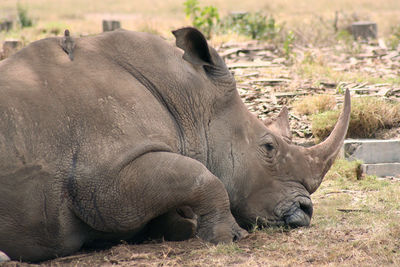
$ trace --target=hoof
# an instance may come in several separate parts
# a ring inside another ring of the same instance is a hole
[[[233,242],[238,241],[248,236],[248,232],[240,227],[236,222],[232,223],[221,223],[214,226],[210,228],[205,228],[199,229],[198,236],[202,239],[209,242],[214,244],[225,243],[229,243]]]
[[[248,236],[248,232],[245,230],[237,226],[233,229],[234,234],[233,239],[234,242],[239,241],[242,239],[246,238]]]

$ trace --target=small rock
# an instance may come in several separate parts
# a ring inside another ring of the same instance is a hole
[[[287,60],[284,58],[276,58],[271,62],[278,64],[282,64]]]
[[[103,28],[103,32],[116,30],[117,29],[121,28],[121,24],[120,21],[112,20],[103,20],[102,22]]]
[[[0,252],[0,264],[1,262],[10,261],[10,259],[6,254],[1,251]]]
[[[22,42],[18,40],[7,40],[3,43],[3,47],[2,58],[7,58],[16,52],[20,49],[22,48]]]

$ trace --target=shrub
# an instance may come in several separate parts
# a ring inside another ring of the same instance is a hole
[[[28,16],[28,12],[26,7],[24,7],[20,4],[18,2],[17,7],[18,20],[22,28],[27,27],[31,27],[33,24],[32,19]]]
[[[344,49],[345,52],[349,54],[354,55],[360,53],[361,49],[361,47],[360,43],[355,41],[353,35],[347,30],[342,30],[337,33],[336,38],[339,43],[343,45]]]
[[[399,124],[400,122],[400,104],[396,103],[393,103],[383,99],[375,97],[364,97],[360,98],[355,98],[352,100],[351,115],[347,136],[353,138],[371,138],[375,136],[377,130],[386,128],[390,128]],[[312,117],[312,132],[317,142],[321,141],[327,137],[333,129],[336,122],[339,116],[339,110],[332,110],[317,114]]]
[[[391,32],[391,33],[388,39],[390,48],[394,50],[395,49],[399,46],[400,42],[400,25],[399,25],[392,27]]]
[[[227,16],[221,23],[220,27],[222,32],[227,32],[232,31],[239,34],[251,37],[252,39],[265,40],[272,40],[277,37],[281,30],[281,26],[277,25],[275,19],[271,16],[267,16],[259,12],[251,13],[248,12],[244,13],[235,13]]]
[[[313,95],[315,96],[310,96],[304,97],[304,98],[293,103],[294,110],[299,114],[304,115],[308,115],[315,114],[327,111],[333,109],[336,105],[336,101],[334,96],[330,95]]]
[[[212,33],[216,31],[223,33],[236,33],[240,35],[248,36],[253,39],[264,40],[273,40],[280,34],[282,27],[275,22],[275,19],[271,16],[266,16],[260,12],[250,13],[252,12],[234,13],[227,16],[221,21],[217,8],[212,6],[199,7],[199,0],[186,0],[184,3],[186,16],[192,20],[192,25],[202,31],[208,39],[211,38]],[[286,54],[290,54],[293,41],[294,41],[294,35],[291,31],[287,36],[286,40],[286,47],[284,47]]]
[[[138,28],[139,31],[144,32],[150,33],[156,35],[161,35],[161,34],[158,30],[156,26],[151,23],[147,22],[145,22],[141,24]]]
[[[197,28],[203,32],[208,40],[211,36],[211,34],[219,22],[219,14],[217,8],[213,6],[207,6],[200,9],[198,0],[186,0],[184,3],[186,16],[192,19],[193,26]]]
[[[293,51],[293,44],[295,40],[295,36],[293,32],[292,31],[288,31],[284,39],[283,44],[283,48],[284,54],[287,59],[291,57],[293,54],[292,49]]]

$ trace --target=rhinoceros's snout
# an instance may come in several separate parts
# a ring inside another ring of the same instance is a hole
[[[285,214],[283,218],[286,225],[291,227],[294,228],[305,226],[309,226],[310,224],[311,219],[313,211],[312,201],[308,198],[303,198],[296,202],[295,202]]]

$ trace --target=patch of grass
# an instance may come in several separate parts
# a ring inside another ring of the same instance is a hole
[[[308,115],[315,114],[331,110],[336,106],[336,101],[334,96],[332,95],[327,95],[323,94],[325,95],[313,95],[307,96],[293,103],[293,107],[296,112],[301,115]]]
[[[147,22],[138,26],[137,30],[143,32],[152,33],[150,34],[160,35],[160,33],[157,29],[156,25],[154,25],[154,23]]]
[[[288,31],[284,38],[283,45],[283,50],[284,54],[287,59],[292,58],[290,57],[294,56],[292,49],[293,51],[293,45],[296,39],[294,34],[293,31]]]
[[[351,46],[352,45],[354,41],[354,37],[352,35],[348,30],[343,29],[339,31],[338,31],[336,35],[336,39],[341,43],[343,43],[349,46]]]
[[[237,33],[233,32],[229,32],[223,33],[221,32],[216,35],[213,35],[211,40],[210,43],[211,43],[213,47],[217,47],[225,43],[234,42],[247,42],[251,40],[251,38],[247,36],[241,35]]]
[[[340,112],[336,110],[331,110],[333,111],[327,111],[322,113],[316,114],[312,117],[312,126],[311,130],[316,140],[316,142],[320,142],[329,136],[329,135],[333,129],[338,119],[339,115]],[[349,135],[349,130],[347,135],[348,137]]]
[[[357,259],[358,265],[363,257],[371,257],[369,264],[388,263],[399,263],[400,259],[398,254],[400,247],[399,235],[391,234],[393,229],[400,229],[399,201],[400,183],[372,176],[368,176],[360,180],[356,180],[355,170],[358,162],[349,162],[342,159],[336,161],[318,190],[313,196],[314,208],[315,212],[312,223],[313,230],[328,239],[328,251],[336,254],[339,258],[350,255],[352,259],[345,257],[345,261]],[[331,258],[328,262],[335,261]],[[351,254],[347,255],[349,250]]]
[[[243,251],[238,245],[237,243],[233,243],[229,244],[219,244],[211,248],[210,251],[211,253],[219,255],[232,255],[240,253],[244,252]]]
[[[389,46],[392,50],[396,49],[399,46],[400,42],[400,24],[395,26],[394,25],[391,29],[391,32],[388,38]]]
[[[359,185],[360,189],[364,191],[378,191],[390,185],[390,182],[387,180],[380,180],[376,178],[378,177],[372,176],[366,176],[365,179],[360,180]]]
[[[387,100],[375,97],[363,97],[359,98],[352,98],[351,117],[347,136],[353,138],[373,138],[377,130],[381,129],[394,127],[400,123],[400,104],[387,101]],[[340,110],[333,110],[313,115],[312,120],[312,132],[317,142],[319,142],[327,137],[333,129],[336,122],[339,116]]]
[[[46,23],[43,27],[41,27],[40,31],[44,34],[56,35],[56,36],[60,34],[60,33],[64,33],[64,30],[68,28],[68,27],[65,23],[56,21]]]
[[[345,159],[339,158],[337,159],[336,159],[334,163],[326,175],[324,179],[329,180],[334,180],[341,179],[349,181],[354,181],[359,179],[359,170],[360,166],[362,163],[362,161],[349,161]]]

